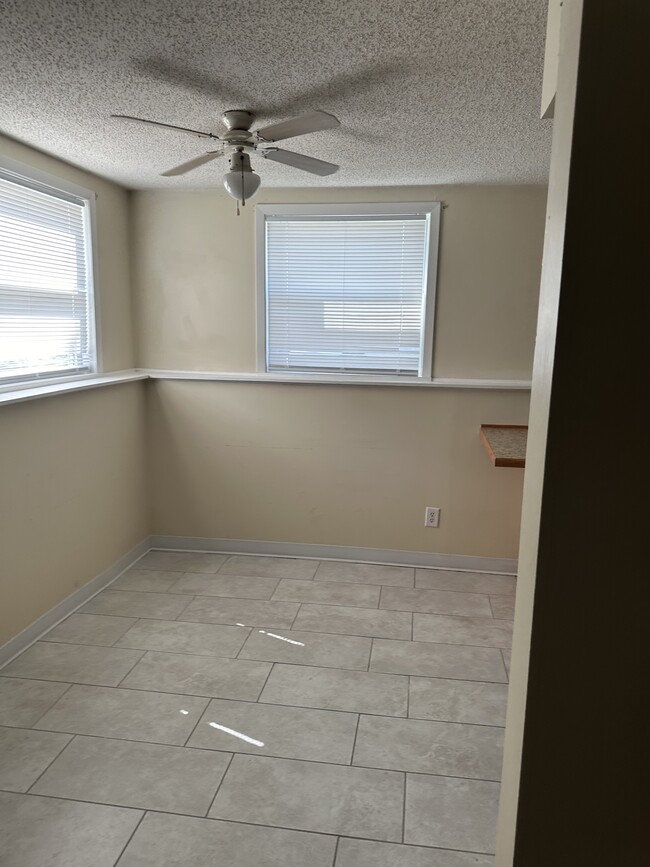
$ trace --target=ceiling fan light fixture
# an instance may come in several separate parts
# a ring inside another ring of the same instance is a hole
[[[238,150],[230,157],[230,171],[224,175],[223,181],[225,189],[231,197],[244,203],[256,194],[260,186],[261,177],[252,171],[249,155]]]

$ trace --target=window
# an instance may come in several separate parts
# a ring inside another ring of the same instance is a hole
[[[260,368],[268,372],[431,378],[434,297],[440,203],[399,205],[257,206],[258,275],[260,295]]]
[[[88,374],[96,371],[91,234],[91,193],[74,188],[74,192],[52,186],[0,166],[0,386],[49,378]]]

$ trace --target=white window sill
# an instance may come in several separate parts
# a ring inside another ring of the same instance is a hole
[[[13,404],[50,396],[98,388],[126,382],[146,380],[165,380],[268,383],[311,385],[393,386],[415,388],[430,388],[527,391],[532,387],[529,380],[483,379],[409,379],[402,377],[377,377],[361,376],[276,374],[243,372],[194,371],[151,369],[132,369],[101,375],[91,375],[74,380],[45,382],[19,388],[0,390],[0,405]]]
[[[59,394],[97,388],[130,381],[145,380],[149,378],[148,374],[143,371],[132,369],[101,375],[89,375],[75,379],[59,380],[49,382],[45,381],[31,385],[23,385],[5,390],[0,390],[0,405],[23,402],[43,397]]]
[[[482,379],[447,379],[443,378],[423,379],[393,376],[340,375],[336,374],[297,374],[237,372],[164,370],[160,369],[144,369],[142,372],[147,374],[152,379],[173,380],[256,382],[345,385],[413,387],[436,388],[511,390],[530,390],[532,384],[530,380]]]

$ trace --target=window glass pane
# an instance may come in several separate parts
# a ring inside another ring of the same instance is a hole
[[[89,272],[87,203],[81,199],[47,189],[9,173],[0,175],[0,383],[92,371],[94,365],[90,316],[92,290]]]
[[[390,374],[417,376],[421,373],[426,294],[429,220],[426,215],[358,218],[270,218],[266,223],[267,369]]]

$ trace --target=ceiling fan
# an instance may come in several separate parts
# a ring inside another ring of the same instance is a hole
[[[152,120],[113,113],[114,118],[171,129],[217,142],[217,148],[162,173],[164,177],[182,175],[221,156],[229,156],[230,170],[224,176],[224,185],[228,193],[243,204],[257,192],[262,179],[251,168],[250,153],[320,176],[326,176],[338,171],[339,165],[273,146],[277,141],[313,132],[340,127],[340,122],[335,116],[323,111],[315,111],[258,129],[250,130],[256,118],[252,112],[244,110],[228,110],[221,116],[227,131],[222,136]]]

